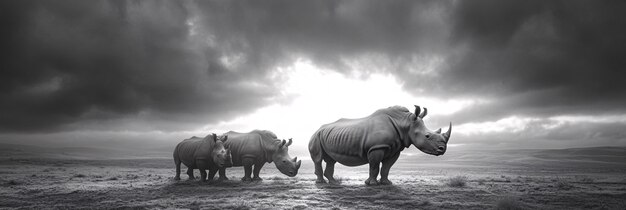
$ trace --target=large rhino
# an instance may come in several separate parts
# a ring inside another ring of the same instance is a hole
[[[208,180],[212,180],[219,169],[232,164],[230,148],[224,146],[224,141],[228,140],[228,136],[222,136],[219,140],[216,134],[206,136],[205,138],[194,137],[184,140],[177,145],[174,151],[173,155],[176,167],[176,173],[175,180],[180,180],[180,164],[182,163],[188,167],[187,174],[189,175],[189,179],[194,179],[193,169],[199,169],[201,176],[201,181],[207,181],[207,174],[205,170],[209,169]]]
[[[232,131],[225,134],[229,137],[225,144],[231,149],[232,155],[232,166],[243,166],[245,174],[241,181],[256,181],[263,180],[259,177],[259,173],[264,164],[273,162],[279,171],[286,175],[291,177],[296,176],[300,167],[301,163],[295,156],[292,160],[288,153],[288,147],[293,143],[291,138],[288,142],[284,140],[279,140],[273,132],[265,130],[255,130],[248,133],[240,133]],[[219,180],[227,180],[225,173],[225,168],[220,168]],[[253,171],[254,178],[250,178]],[[254,164],[254,170],[251,169]]]
[[[376,185],[380,183],[376,180],[378,175],[380,162],[382,163],[380,184],[392,184],[388,178],[389,170],[399,157],[401,151],[412,144],[423,152],[433,155],[444,155],[451,132],[451,125],[446,133],[441,133],[441,129],[434,131],[427,129],[422,119],[427,113],[426,107],[420,115],[420,107],[416,105],[414,114],[404,107],[396,106],[378,110],[369,116],[358,119],[341,119],[335,122],[321,126],[313,135],[309,143],[309,149],[311,157],[315,165],[316,183],[325,183],[324,176],[328,179],[331,184],[337,183],[333,177],[335,162],[348,166],[357,166],[369,163],[369,178],[364,182],[368,185]],[[326,161],[326,168],[324,173],[322,167],[322,160]]]

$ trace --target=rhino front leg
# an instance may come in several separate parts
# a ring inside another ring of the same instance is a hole
[[[253,173],[254,178],[253,176],[252,180],[255,181],[259,181],[263,180],[263,179],[259,177],[259,174],[262,167],[264,166],[265,162],[257,162],[256,164],[255,162]]]
[[[209,171],[207,179],[209,181],[213,181],[214,178],[219,169],[217,168],[212,168],[210,169],[209,170]]]
[[[391,185],[392,183],[393,182],[389,181],[388,176],[390,169],[397,160],[400,154],[399,151],[397,154],[387,158],[388,159],[383,160],[380,174],[381,174],[380,184],[385,185]]]
[[[209,165],[207,160],[201,159],[196,161],[198,169],[199,169],[201,175],[200,180],[200,181],[204,182],[207,181],[207,174],[206,170],[208,169],[208,165]]]
[[[190,181],[191,180],[195,179],[193,172],[193,168],[192,167],[188,167],[187,172],[186,172],[189,177]]]
[[[370,168],[369,169],[369,177],[365,182],[366,185],[377,185],[379,184],[377,180],[376,180],[379,173],[379,169],[380,163],[382,160],[384,156],[384,150],[382,149],[375,149],[377,150],[373,150],[368,153],[368,159]]]
[[[229,180],[225,173],[226,169],[226,168],[223,167],[219,169],[219,176],[218,181],[220,181]]]
[[[335,160],[326,160],[326,167],[323,174],[327,178],[329,183],[332,184],[338,184],[338,182],[333,178],[334,172],[334,166],[336,162]]]
[[[244,158],[242,161],[244,169],[245,175],[244,173],[244,177],[240,180],[245,181],[252,181],[251,175],[252,173],[252,166],[254,162],[254,159],[250,158]]]
[[[316,184],[317,183],[326,183],[325,179],[323,177],[323,173],[322,162],[321,160],[317,162],[314,161],[315,169],[315,173],[317,176]]]

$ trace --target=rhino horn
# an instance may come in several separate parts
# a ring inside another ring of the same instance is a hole
[[[424,109],[424,113],[423,111],[420,115],[419,113],[419,118],[423,118],[427,115],[428,111],[426,107],[422,108]]]
[[[421,111],[421,110],[420,106],[416,105],[414,105],[415,107],[415,116],[416,116],[414,120],[416,120]]]
[[[289,138],[288,143],[284,146],[290,146],[292,143],[292,138]]]
[[[296,169],[299,169],[301,165],[301,160],[298,160],[296,163]]]
[[[434,132],[437,132],[435,133],[441,134],[441,128],[440,128]]]
[[[451,123],[451,121],[447,132],[442,135],[445,137],[446,141],[446,143],[449,139],[451,135],[451,129],[452,131]]]
[[[292,160],[292,162],[297,162],[297,157],[294,157]]]

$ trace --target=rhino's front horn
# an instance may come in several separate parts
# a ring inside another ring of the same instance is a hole
[[[451,121],[449,127],[449,128],[447,132],[442,135],[446,138],[446,142],[448,141],[451,135],[451,129],[452,131],[451,123]]]
[[[298,160],[296,163],[296,168],[299,169],[301,165],[301,160]]]

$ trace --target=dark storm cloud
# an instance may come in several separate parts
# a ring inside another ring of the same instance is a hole
[[[462,114],[474,119],[484,117],[495,118],[515,114],[538,115],[623,113],[626,100],[626,83],[624,83],[626,62],[622,57],[626,52],[626,19],[623,12],[626,7],[625,2],[613,1],[462,1],[453,11],[451,42],[456,51],[449,59],[450,66],[442,70],[440,78],[445,78],[442,84],[449,87],[445,89],[452,94],[466,94],[491,97],[497,101],[484,107],[476,107]]]
[[[549,116],[563,114],[623,113],[626,88],[623,69],[626,39],[624,11],[626,3],[603,1],[197,1],[67,1],[51,3],[43,1],[0,2],[2,32],[0,39],[2,74],[0,78],[0,131],[50,130],[89,127],[98,127],[99,123],[118,120],[142,127],[165,129],[216,122],[273,102],[280,96],[270,72],[277,66],[288,65],[298,58],[310,59],[317,65],[348,74],[357,62],[360,72],[390,72],[403,81],[406,89],[416,95],[427,95],[445,99],[478,97],[491,99],[490,103],[473,106],[450,117],[456,123],[491,120],[511,115]],[[416,66],[433,58],[443,60],[433,72],[425,73]]]
[[[220,53],[211,47],[196,48],[197,43],[190,38],[188,20],[191,16],[188,2],[156,1],[68,1],[57,2],[36,1],[4,1],[0,7],[2,31],[0,42],[2,72],[0,78],[0,115],[0,131],[21,131],[75,129],[84,127],[87,122],[95,125],[92,129],[105,129],[117,123],[103,124],[109,120],[121,119],[132,123],[143,122],[148,129],[189,129],[188,124],[214,122],[242,111],[249,111],[268,102],[267,98],[273,95],[274,86],[263,77],[250,77],[245,74],[237,73],[219,63]]]

